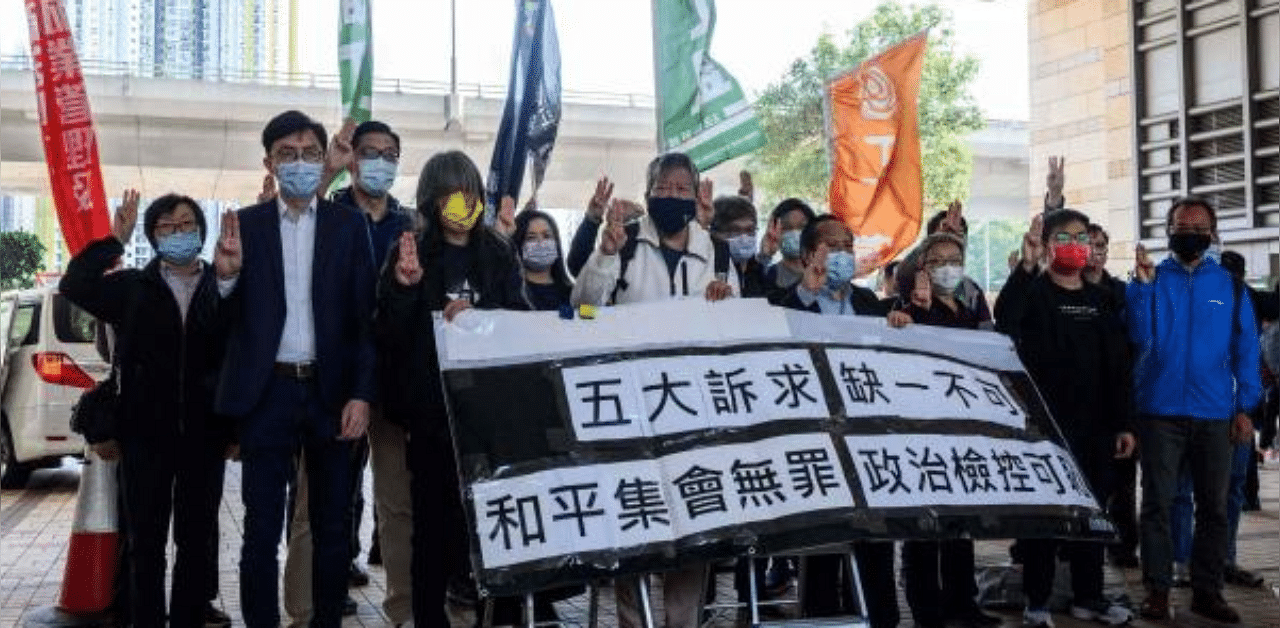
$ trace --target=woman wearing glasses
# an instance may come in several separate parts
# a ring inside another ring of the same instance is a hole
[[[166,625],[165,556],[171,518],[176,549],[168,624],[198,627],[204,626],[210,572],[216,572],[208,550],[221,494],[223,460],[231,440],[230,422],[216,420],[213,414],[214,393],[225,345],[214,271],[198,257],[207,233],[205,218],[194,199],[171,193],[152,202],[143,215],[144,232],[157,254],[143,269],[114,270],[136,225],[139,194],[129,189],[115,215],[112,235],[92,243],[72,259],[58,288],[68,299],[116,330],[114,363],[119,373],[119,405],[112,439],[92,446],[103,459],[120,459],[127,549],[133,566],[128,575],[132,626],[161,627]]]

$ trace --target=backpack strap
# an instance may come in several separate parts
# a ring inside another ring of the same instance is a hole
[[[629,264],[637,249],[640,225],[637,221],[624,227],[627,238],[624,244],[618,252],[620,265],[618,278],[610,295],[609,304],[615,304],[618,292],[628,288],[628,283],[626,279],[626,274]]]
[[[712,238],[713,248],[713,263],[716,276],[726,276],[729,271],[731,258],[729,252],[728,246],[726,242]]]

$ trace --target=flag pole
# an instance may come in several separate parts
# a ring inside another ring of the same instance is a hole
[[[663,126],[664,118],[662,108],[663,101],[661,91],[661,64],[659,59],[660,39],[658,21],[660,13],[658,3],[662,0],[651,0],[651,6],[652,22],[651,29],[653,41],[654,87],[655,133],[655,141],[658,154],[665,153]]]

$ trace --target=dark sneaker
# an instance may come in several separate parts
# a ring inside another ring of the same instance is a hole
[[[1224,571],[1224,579],[1226,583],[1244,587],[1255,588],[1261,587],[1265,580],[1260,576],[1254,573],[1234,565],[1228,565]]]
[[[228,614],[217,608],[210,601],[206,606],[204,613],[204,621],[206,628],[215,628],[213,627],[224,628],[230,626],[232,622]]]
[[[1134,569],[1140,567],[1140,562],[1136,553],[1132,551],[1119,551],[1111,554],[1111,561],[1114,566],[1125,569]]]
[[[1225,600],[1219,592],[1213,591],[1197,591],[1193,592],[1192,601],[1190,607],[1191,611],[1206,618],[1229,624],[1239,623],[1240,616]]]
[[[343,602],[342,611],[343,617],[356,615],[358,608],[358,604],[349,594]]]
[[[362,587],[368,585],[370,581],[369,573],[356,563],[352,562],[349,569],[349,587]]]
[[[1001,618],[984,613],[980,608],[975,605],[965,610],[960,612],[949,618],[948,624],[968,628],[992,628],[996,626],[1000,626],[1003,622]]]
[[[1141,605],[1139,612],[1142,618],[1150,620],[1162,621],[1169,620],[1173,617],[1169,603],[1169,594],[1167,590],[1151,590]]]

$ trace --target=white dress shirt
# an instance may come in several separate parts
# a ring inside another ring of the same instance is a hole
[[[314,314],[312,304],[312,280],[317,204],[314,195],[308,206],[295,219],[282,199],[276,197],[280,214],[280,233],[282,249],[286,312],[285,322],[276,357],[276,361],[293,363],[314,361],[315,357],[315,341]]]

